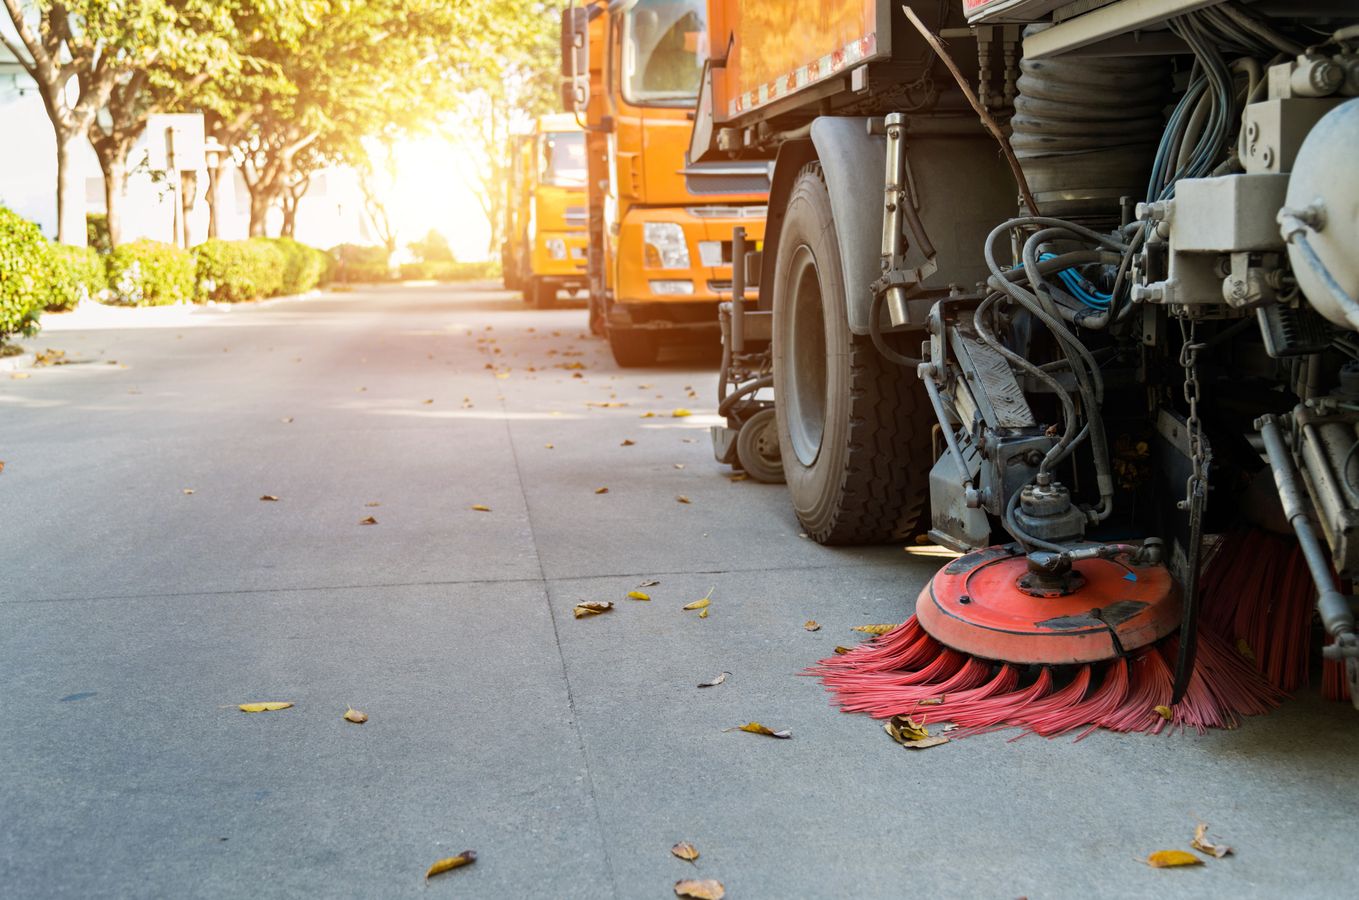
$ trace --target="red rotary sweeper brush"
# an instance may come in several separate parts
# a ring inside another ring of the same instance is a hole
[[[920,594],[915,614],[896,629],[812,668],[843,709],[883,718],[901,715],[955,723],[963,734],[1010,726],[1049,737],[1078,731],[1080,738],[1101,727],[1122,732],[1236,727],[1242,716],[1266,713],[1307,677],[1313,587],[1293,541],[1252,530],[1232,533],[1221,541],[1203,575],[1201,619],[1193,665],[1182,699],[1173,704],[1173,674],[1179,649],[1180,594],[1159,555],[1131,545],[1102,545],[1064,571],[1045,571],[1014,545],[969,553],[941,569]]]

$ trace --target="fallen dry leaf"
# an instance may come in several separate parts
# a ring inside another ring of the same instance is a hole
[[[378,524],[378,520],[373,516],[369,516],[359,521],[359,525],[374,525]]]
[[[250,713],[255,713],[281,710],[291,708],[294,704],[291,702],[257,702],[253,703],[240,704],[238,708],[243,712]]]
[[[734,482],[740,482],[748,479],[748,475],[742,471],[737,473],[734,473],[727,476],[729,481]]]
[[[260,497],[260,501],[275,502],[279,500],[278,496],[270,495],[265,494]]]
[[[1190,843],[1192,848],[1215,858],[1221,858],[1233,852],[1231,847],[1223,844],[1214,844],[1207,839],[1207,831],[1208,827],[1206,823],[1199,823],[1196,827],[1194,836]]]
[[[699,611],[699,618],[706,619],[709,615],[710,610],[707,607]]]
[[[10,375],[11,380],[22,380],[30,378],[30,374],[25,372],[15,372]]]
[[[687,496],[683,495],[677,495],[675,499],[678,502],[682,504],[690,504],[691,500]]]
[[[924,740],[931,737],[924,721],[917,721],[909,716],[897,715],[884,723],[883,728],[886,733],[899,743]]]
[[[615,401],[590,401],[585,404],[589,407],[604,408],[614,408],[625,407],[629,404],[625,402]]]
[[[438,860],[430,867],[426,874],[427,879],[433,876],[447,872],[477,862],[477,853],[472,850],[464,850],[456,856]]]
[[[639,583],[638,587],[651,587],[659,585],[661,582],[658,580],[650,579]]]
[[[547,443],[544,445],[545,449],[554,449],[554,444],[550,443]]]
[[[710,681],[698,684],[697,688],[708,688],[722,684],[730,673],[728,672],[722,672]]]
[[[910,741],[899,741],[900,745],[909,749],[925,749],[950,742],[950,738],[942,736],[931,736],[933,737]]]
[[[809,632],[814,632],[820,630],[821,626],[814,620],[809,620],[803,624],[804,629]]]
[[[791,738],[791,730],[775,731],[757,722],[752,721],[744,725],[726,729],[724,731],[738,730],[749,733],[773,737],[783,739]]]
[[[675,856],[686,861],[693,862],[701,855],[691,842],[682,841],[675,844],[671,849],[671,853]]]
[[[380,502],[373,501],[375,502],[369,502],[365,503],[365,507],[371,508],[375,508],[381,506]]]
[[[842,655],[851,652],[853,648],[841,646],[836,646],[833,651],[837,655]]]
[[[709,606],[711,602],[710,597],[705,597],[682,606],[684,610],[690,610],[703,609]]]
[[[1171,707],[1163,705],[1158,705],[1154,707],[1154,711],[1160,715],[1165,720],[1170,721],[1173,717],[1173,711]]]
[[[294,421],[294,417],[288,416],[290,417],[283,417],[280,421],[285,424],[289,424]]]
[[[35,353],[34,364],[35,367],[67,364],[65,351],[48,348],[45,352],[39,352]]]
[[[586,616],[599,615],[612,609],[614,604],[610,601],[584,601],[579,603],[574,607],[573,612],[575,618],[581,618]]]
[[[624,439],[620,444],[620,446],[624,447],[632,446],[636,445],[634,441],[630,439]]]
[[[474,504],[469,508],[474,511],[485,512],[491,512],[491,507],[481,504]]]
[[[593,492],[598,495],[606,494],[610,491],[608,487],[599,487]]]
[[[650,601],[651,597],[647,594],[641,591],[634,590],[628,592],[626,596],[631,599],[641,601]]]
[[[640,414],[640,418],[652,418],[656,416],[655,412],[649,411]]]
[[[678,470],[682,470],[686,468],[685,464],[678,463],[673,464],[674,468]]]
[[[362,724],[368,721],[368,715],[351,707],[346,710],[343,716],[345,720],[355,724]]]
[[[431,398],[430,399],[426,399],[422,401],[422,404],[427,405],[433,404],[434,400]]]
[[[671,412],[671,417],[678,418],[688,417],[692,415],[690,410],[683,408],[676,408]]]
[[[851,630],[874,635],[883,635],[899,627],[893,624],[871,624],[851,627]]]
[[[191,495],[195,493],[195,490],[190,488],[183,488],[182,493],[186,495]],[[3,463],[0,463],[0,471],[3,471]]]
[[[674,890],[677,897],[686,898],[693,900],[722,900],[725,896],[725,890],[721,882],[714,879],[704,879],[700,880],[682,880],[675,883]]]
[[[1147,865],[1157,868],[1203,865],[1203,861],[1198,857],[1186,851],[1178,850],[1161,850],[1149,854],[1145,861]]]

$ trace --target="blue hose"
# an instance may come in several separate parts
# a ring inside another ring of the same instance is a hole
[[[1056,273],[1058,278],[1069,293],[1085,305],[1096,310],[1103,311],[1108,309],[1112,300],[1112,294],[1101,292],[1090,282],[1073,269],[1067,268]],[[1050,253],[1044,253],[1039,256],[1040,261],[1055,258],[1056,254]]]

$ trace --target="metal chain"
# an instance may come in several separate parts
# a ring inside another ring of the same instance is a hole
[[[1191,461],[1191,472],[1187,479],[1185,499],[1177,502],[1177,509],[1188,510],[1197,502],[1201,505],[1206,498],[1206,470],[1208,465],[1207,454],[1203,447],[1202,425],[1198,412],[1200,389],[1197,364],[1197,354],[1206,346],[1196,340],[1197,322],[1192,319],[1186,331],[1185,319],[1179,319],[1182,341],[1179,362],[1184,371],[1183,393],[1188,409],[1186,423]]]

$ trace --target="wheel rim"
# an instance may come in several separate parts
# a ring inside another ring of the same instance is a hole
[[[811,467],[819,454],[825,427],[827,380],[825,325],[818,270],[810,248],[804,245],[796,250],[788,282],[791,302],[789,359],[793,364],[789,395],[779,399],[786,410],[790,441],[795,455],[802,465]]]
[[[754,443],[757,454],[766,465],[774,470],[781,469],[781,460],[777,429],[772,417],[766,416],[758,423],[758,430]]]

